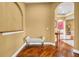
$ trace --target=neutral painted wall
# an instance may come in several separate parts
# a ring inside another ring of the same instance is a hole
[[[22,41],[23,37],[23,33],[20,33],[16,34],[8,35],[4,36],[0,34],[0,57],[2,57],[3,55],[3,57],[7,56],[11,56],[20,48],[23,43],[23,39]]]
[[[79,3],[75,3],[75,10],[74,14],[75,12],[75,17],[74,22],[75,20],[74,24],[75,30],[75,41],[74,39],[75,43],[75,49],[79,50]]]
[[[8,2],[5,3],[1,2],[0,5],[0,32],[11,31],[23,30],[22,29],[22,15],[20,9],[17,5],[16,3],[6,3]],[[16,18],[16,16],[17,16],[17,17]]]
[[[50,12],[51,16],[50,27],[52,28],[50,28],[51,40],[54,41],[55,41],[55,32],[54,34],[55,28],[54,30],[55,26],[54,28],[55,20],[55,16],[56,18],[55,13],[56,7],[61,3],[58,2],[53,2],[55,3],[51,3],[51,14]]]
[[[26,36],[37,37],[43,36],[48,40],[53,41],[54,39],[54,17],[55,15],[54,14],[56,6],[60,3],[29,3],[27,4],[26,5],[26,22],[25,20],[26,24],[26,31],[25,29],[26,33]]]
[[[6,35],[4,36],[2,35],[2,33],[0,33],[0,57],[5,57],[5,56],[12,56],[21,46],[23,44],[24,32],[21,33],[17,33],[17,34]],[[22,31],[24,31],[24,22],[26,22],[24,20],[25,17],[24,16],[26,15],[24,14],[25,12],[24,11],[25,11],[25,8],[23,3],[18,3],[19,6],[19,5],[22,11],[23,14],[23,19],[21,15],[21,13],[17,13],[18,11],[16,10],[17,8],[15,4],[13,5],[13,3],[7,3],[7,5],[6,6],[1,6],[1,3],[0,4],[1,7],[0,7],[0,12],[2,12],[1,8],[6,8],[7,7],[8,8],[9,7],[10,10],[7,10],[3,12],[7,12],[4,14],[3,15],[5,15],[4,17],[2,17],[0,16],[0,22],[2,20],[2,21],[5,20],[5,23],[4,24],[0,23],[0,26],[1,24],[5,26],[1,26],[1,27],[5,27],[6,25],[8,25],[8,24],[6,24],[6,22],[13,21],[13,20],[16,20],[16,21],[12,22],[12,24],[11,25],[14,23],[15,25],[17,20],[17,24],[20,24],[23,25],[23,28]],[[11,13],[9,11],[13,10],[14,12],[16,12],[17,14],[8,14],[8,12]],[[7,29],[11,31],[12,30],[13,31],[11,28],[14,28],[12,26],[10,26],[10,24],[9,24],[10,27],[3,30],[7,30]],[[18,26],[15,26],[15,28],[14,29],[20,29],[20,28],[16,28],[19,27],[19,25]],[[19,23],[20,21],[19,21],[21,17],[21,20],[23,20],[23,24],[22,24],[22,21],[21,21],[21,23]],[[15,7],[10,9],[10,7],[8,6]],[[7,13],[9,16],[6,18]],[[4,2],[3,5],[5,5],[6,3]],[[0,29],[1,31],[4,32],[4,31],[2,31],[2,29]],[[9,17],[11,16],[12,18]],[[0,13],[0,15],[2,14]],[[14,8],[16,8],[14,9]],[[12,5],[11,4],[12,4]],[[5,14],[6,14],[6,15]],[[16,31],[17,32],[17,31]]]
[[[51,11],[50,13],[51,9],[50,11],[50,4],[48,3],[29,3],[27,4],[26,5],[26,36],[37,37],[45,36],[47,40],[49,37],[50,39],[50,19],[51,21],[50,15]]]
[[[51,41],[54,41],[54,15],[55,17],[54,12],[57,5],[58,4],[60,3],[37,3],[33,4],[35,3],[31,4],[33,3],[29,4],[29,3],[24,5],[23,3],[19,3],[21,9],[23,14],[23,20],[22,18],[23,22],[23,31],[26,31],[23,33],[14,34],[10,35],[4,36],[0,33],[0,48],[1,46],[0,51],[0,56],[10,56],[14,53],[19,49],[19,46],[20,48],[23,43],[23,40],[24,36],[29,36],[27,35],[34,37],[46,36],[45,37],[45,38]],[[18,17],[19,16],[20,18],[21,16],[22,15],[18,16],[20,15],[18,13],[17,17],[14,18],[14,19]],[[8,9],[7,11],[9,11]],[[15,9],[14,11],[16,11]]]

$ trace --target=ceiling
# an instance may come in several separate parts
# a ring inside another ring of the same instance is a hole
[[[65,15],[69,13],[74,12],[74,3],[70,2],[64,2],[60,4],[59,4],[56,9],[56,14],[63,15]]]

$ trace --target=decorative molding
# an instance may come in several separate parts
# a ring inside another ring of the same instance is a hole
[[[25,31],[17,31],[15,32],[3,32],[2,35],[10,35],[18,33],[21,33]]]
[[[74,12],[71,12],[65,15],[66,17],[74,15]]]
[[[22,17],[22,21],[21,19],[22,23],[22,31],[23,29],[23,21],[24,17],[23,19],[24,14],[23,16],[23,11],[21,7],[18,2],[14,2],[19,9],[21,13]]]
[[[49,42],[45,42],[44,44],[52,45],[55,46],[55,43]]]
[[[73,52],[79,54],[79,50],[75,49],[73,49]]]
[[[66,40],[62,40],[62,41],[71,46],[74,47],[74,41],[72,40],[67,39],[69,40],[66,39],[64,39]]]
[[[25,43],[18,49],[19,50],[15,52],[12,56],[12,57],[16,57],[19,52],[25,47],[26,43]]]

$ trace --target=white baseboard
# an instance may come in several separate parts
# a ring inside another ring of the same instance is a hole
[[[12,56],[12,57],[16,57],[19,52],[25,47],[26,43],[25,43],[18,49],[19,50],[15,52]],[[44,42],[44,44],[53,45],[55,46],[55,43],[48,42]],[[40,43],[35,44],[38,45]]]
[[[68,40],[64,39],[66,40],[61,40],[64,42],[73,47],[74,47],[74,40]]]
[[[45,42],[44,44],[52,45],[55,46],[55,43],[49,42]]]
[[[55,43],[49,42],[44,42],[44,44],[53,45],[55,46]],[[28,45],[41,45],[41,43],[31,43]]]
[[[16,57],[19,52],[25,47],[26,43],[25,43],[18,49],[19,50],[15,52],[12,56],[12,57]]]
[[[75,49],[73,49],[73,52],[79,54],[79,50]]]

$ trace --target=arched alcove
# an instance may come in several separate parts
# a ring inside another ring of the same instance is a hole
[[[0,3],[0,9],[1,7],[0,12],[0,32],[11,32],[23,30],[23,14],[21,9],[18,3],[8,3],[2,2],[4,3]],[[16,18],[16,16],[17,16],[17,17]]]
[[[74,3],[72,2],[64,2],[62,3],[61,3],[56,7],[55,12],[55,29],[54,29],[56,34],[56,32],[60,32],[60,39],[65,39],[63,40],[70,39],[72,41],[73,39],[73,42],[67,42],[71,44],[70,45],[74,46]],[[57,39],[55,35],[55,41]]]

